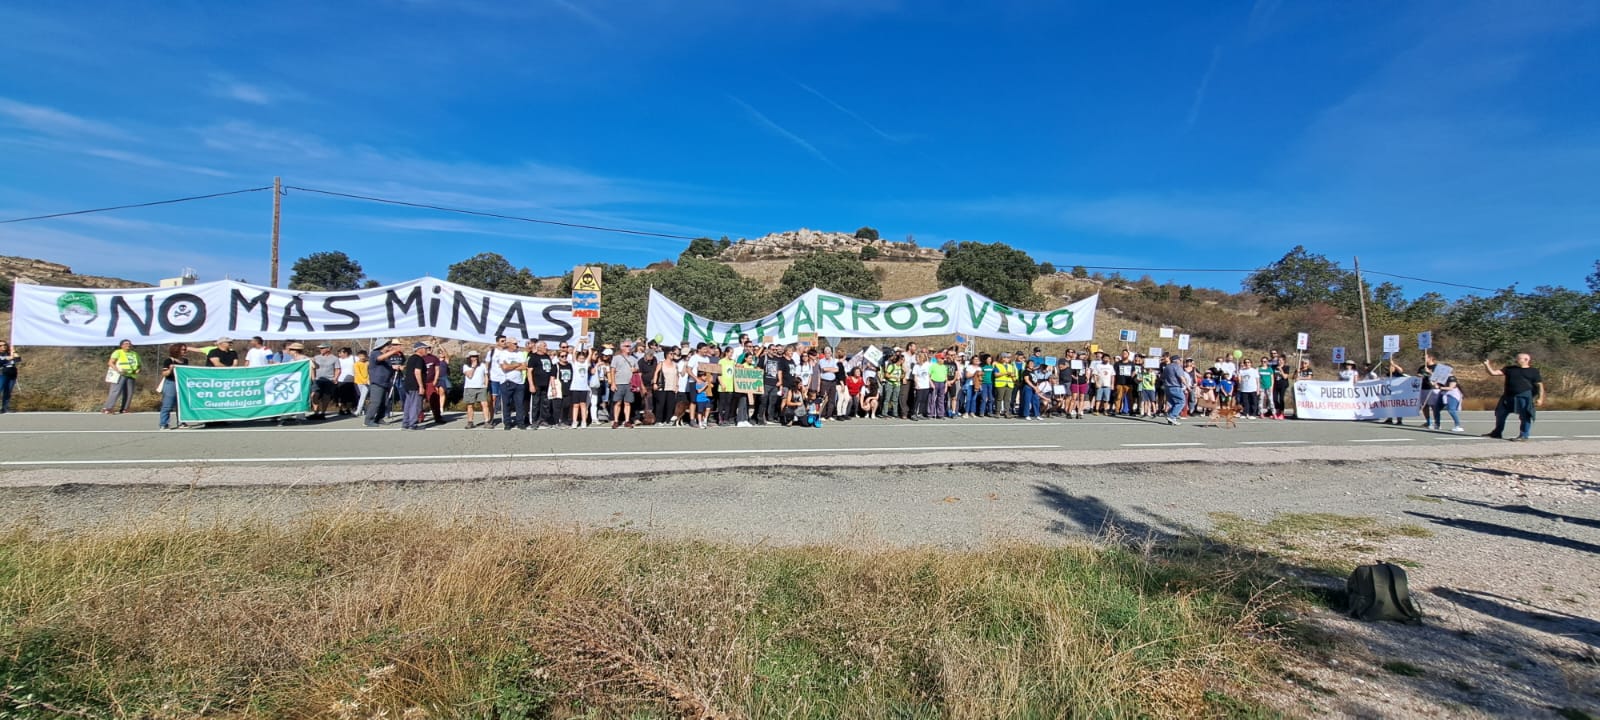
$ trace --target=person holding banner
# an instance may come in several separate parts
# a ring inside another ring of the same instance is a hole
[[[161,379],[161,401],[158,424],[160,430],[172,429],[170,422],[177,409],[178,391],[174,368],[177,365],[189,365],[187,345],[181,343],[169,346],[169,357],[164,359],[160,369]],[[180,422],[176,427],[187,428],[188,424]]]
[[[1540,371],[1531,365],[1531,354],[1519,353],[1516,357],[1516,363],[1497,370],[1485,359],[1484,364],[1490,375],[1504,377],[1505,384],[1502,396],[1495,410],[1496,423],[1493,430],[1484,437],[1502,438],[1507,417],[1514,412],[1520,419],[1519,435],[1511,440],[1524,441],[1529,439],[1537,408],[1542,406],[1545,392]]]
[[[1419,366],[1416,372],[1421,377],[1422,389],[1420,400],[1421,412],[1424,427],[1432,427],[1436,430],[1441,420],[1439,413],[1442,408],[1442,397],[1437,392],[1437,388],[1432,376],[1437,367],[1437,362],[1430,351],[1425,351],[1423,364]]]
[[[1436,385],[1436,392],[1442,402],[1442,409],[1448,412],[1452,418],[1453,424],[1452,432],[1458,433],[1465,432],[1460,423],[1459,412],[1463,396],[1456,377],[1451,373],[1443,383]],[[1435,422],[1434,429],[1440,429],[1437,416],[1441,408],[1434,408]]]
[[[109,385],[108,396],[101,414],[113,414],[114,407],[117,414],[125,414],[134,392],[134,383],[140,370],[141,362],[138,354],[133,349],[132,340],[124,339],[119,344],[118,349],[112,352],[107,365],[106,381]]]

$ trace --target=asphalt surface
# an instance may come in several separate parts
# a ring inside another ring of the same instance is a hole
[[[23,413],[0,415],[0,485],[10,472],[36,468],[162,468],[208,464],[207,466],[458,463],[528,460],[633,460],[649,469],[649,462],[745,457],[747,463],[805,456],[884,456],[912,459],[923,455],[991,460],[1082,461],[1087,450],[1110,461],[1143,461],[1165,457],[1163,453],[1197,451],[1208,456],[1273,449],[1285,460],[1330,456],[1322,450],[1340,448],[1357,451],[1356,459],[1392,454],[1400,456],[1432,456],[1424,448],[1446,448],[1449,454],[1592,452],[1600,448],[1600,412],[1542,412],[1534,428],[1534,441],[1519,444],[1478,437],[1492,427],[1492,415],[1484,412],[1463,413],[1464,433],[1430,431],[1409,419],[1405,426],[1383,425],[1375,422],[1241,420],[1234,429],[1205,426],[1190,419],[1175,428],[1157,419],[1087,416],[1082,420],[947,419],[913,422],[874,419],[827,423],[821,428],[752,427],[706,429],[655,426],[613,430],[607,428],[467,429],[460,415],[447,415],[447,423],[419,431],[401,431],[397,425],[365,428],[359,418],[339,418],[279,427],[269,421],[168,431],[158,431],[154,414]],[[1194,459],[1196,452],[1174,454],[1172,459]]]

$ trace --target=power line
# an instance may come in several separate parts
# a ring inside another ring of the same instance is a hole
[[[0,220],[0,224],[5,224],[88,214],[127,209],[173,204],[271,190],[273,186],[250,188],[210,194],[108,207],[81,210],[18,218]]]
[[[700,236],[683,235],[558,221],[443,206],[310,188],[298,186],[284,185],[285,190],[294,190],[343,198],[468,215],[572,228],[658,238],[694,240]]]
[[[1371,270],[1367,270],[1363,273],[1416,281],[1456,287],[1493,292],[1498,292],[1498,289],[1428,279]]]

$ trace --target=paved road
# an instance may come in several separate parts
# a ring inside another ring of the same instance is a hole
[[[1493,425],[1489,413],[1464,413],[1465,433],[1426,431],[1414,420],[1402,427],[1372,423],[1244,420],[1234,429],[1203,427],[1191,421],[1177,428],[1144,419],[1087,417],[1082,420],[1023,421],[963,419],[915,422],[868,420],[829,423],[822,429],[768,427],[694,429],[661,427],[615,430],[607,428],[519,431],[466,429],[460,419],[418,432],[402,432],[395,426],[365,429],[355,417],[284,427],[264,423],[159,432],[153,414],[114,416],[74,413],[29,413],[0,415],[0,473],[33,468],[156,468],[185,465],[310,465],[352,463],[405,463],[583,459],[673,460],[746,456],[765,461],[792,456],[885,456],[952,455],[988,460],[1059,455],[1065,463],[1085,451],[1114,452],[1131,462],[1152,458],[1152,451],[1206,451],[1207,455],[1274,449],[1287,458],[1329,456],[1325,448],[1368,449],[1355,457],[1380,454],[1379,448],[1447,447],[1450,453],[1483,453],[1466,447],[1497,446],[1494,455],[1516,448],[1516,452],[1600,452],[1600,412],[1547,412],[1540,415],[1532,443],[1508,443],[1477,437]]]

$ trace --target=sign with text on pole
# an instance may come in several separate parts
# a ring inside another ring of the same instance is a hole
[[[1189,350],[1191,338],[1189,334],[1179,334],[1177,338],[1177,348],[1180,350]]]
[[[1400,351],[1400,335],[1385,335],[1383,338],[1383,352],[1392,354]]]
[[[602,268],[597,266],[584,266],[575,269],[574,273],[572,297],[573,317],[581,319],[595,319],[600,317]]]
[[[1309,349],[1309,334],[1304,332],[1297,333],[1297,350],[1304,351]]]
[[[1336,365],[1342,365],[1345,361],[1345,348],[1341,346],[1342,347],[1336,347],[1332,349],[1332,362]]]
[[[1418,348],[1422,350],[1431,350],[1432,344],[1432,331],[1424,331],[1418,333]]]

